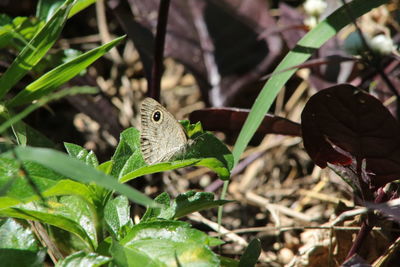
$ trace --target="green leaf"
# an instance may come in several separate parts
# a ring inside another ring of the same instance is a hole
[[[68,154],[84,162],[88,165],[93,167],[97,167],[99,165],[98,160],[96,156],[93,151],[88,151],[82,147],[78,145],[70,143],[64,142],[64,145],[66,149]]]
[[[133,223],[130,216],[130,207],[128,199],[124,196],[119,196],[114,199],[108,201],[105,207],[104,214],[104,218],[112,236],[118,240],[124,237],[125,235],[123,227],[129,228],[133,226]]]
[[[21,120],[35,110],[44,105],[50,101],[58,99],[68,95],[73,95],[77,94],[88,93],[88,94],[97,92],[97,89],[92,87],[73,87],[53,94],[49,96],[45,96],[37,101],[36,103],[30,105],[25,109],[19,113],[15,115],[14,115],[6,121],[0,125],[0,133],[4,132],[7,128],[14,124],[15,124]]]
[[[59,261],[55,266],[56,267],[89,267],[87,266],[94,267],[98,267],[103,266],[112,260],[111,259],[111,258],[101,255],[94,253],[88,253],[83,251],[79,251],[79,252],[74,253]]]
[[[69,14],[69,17],[71,17],[83,10],[87,8],[89,6],[95,3],[97,1],[95,0],[76,0],[73,7],[72,8]]]
[[[90,230],[91,226],[90,224],[95,220],[89,216],[89,218],[81,214],[86,214],[85,209],[75,212],[79,213],[70,218],[67,216],[70,215],[66,212],[68,207],[65,207],[66,203],[56,203],[50,202],[46,203],[52,208],[46,208],[32,202],[27,204],[21,205],[11,208],[0,210],[0,217],[10,217],[22,219],[39,221],[45,223],[55,226],[74,234],[80,238],[92,250],[94,250],[96,245],[96,239],[93,239],[93,231]],[[87,233],[84,227],[89,230]],[[74,221],[80,219],[83,221]],[[65,216],[62,212],[67,213]],[[69,212],[73,214],[73,211]]]
[[[97,167],[98,170],[103,172],[105,174],[110,175],[112,170],[113,163],[110,159],[110,161],[104,162]]]
[[[36,147],[47,147],[51,148],[55,146],[53,142],[41,133],[39,132],[35,129],[31,127],[24,122],[23,121],[19,121],[15,124],[20,124],[17,128],[13,127],[13,129],[15,133],[15,135],[19,135],[24,136],[25,139],[26,137],[26,145],[28,145]]]
[[[113,257],[113,261],[117,266],[132,267],[139,267],[143,266],[150,267],[167,267],[167,265],[161,262],[155,258],[145,254],[146,253],[134,248],[129,247],[125,247],[118,243],[117,241],[113,240],[112,247],[111,245],[110,252]]]
[[[18,122],[16,122],[12,127],[12,129],[18,145],[22,145],[23,146],[27,145],[27,134],[25,124],[20,121]]]
[[[101,186],[110,190],[114,190],[126,196],[135,203],[152,206],[155,203],[149,198],[138,191],[126,185],[118,183],[115,179],[91,167],[76,159],[54,150],[43,148],[21,147],[17,147],[15,152],[20,160],[35,162],[43,166],[72,179],[85,183],[89,183],[93,182]],[[7,153],[9,158],[13,154]]]
[[[221,262],[221,267],[236,267],[240,264],[239,263],[238,261],[231,258],[223,257],[221,256],[219,257]]]
[[[378,6],[388,2],[388,0],[372,0],[368,1],[362,0],[354,0],[336,10],[324,20],[319,23],[316,27],[306,34],[290,52],[285,57],[274,71],[275,74],[269,79],[258,96],[241,130],[238,138],[235,144],[233,152],[234,158],[234,166],[238,163],[240,156],[244,151],[263,119],[280,90],[288,80],[298,69],[293,67],[303,63],[319,48],[345,26],[352,23],[353,20],[366,13]],[[348,14],[352,15],[350,18]]]
[[[261,251],[261,244],[259,239],[253,239],[247,247],[243,255],[241,256],[239,264],[239,267],[248,267],[255,266],[260,255]]]
[[[230,170],[232,169],[233,159],[232,155],[227,147],[218,139],[210,133],[206,132],[200,132],[202,125],[194,125],[190,131],[196,136],[192,143],[188,148],[184,154],[176,156],[174,160],[170,162],[163,162],[148,166],[144,161],[140,151],[140,132],[133,128],[126,129],[121,135],[120,141],[116,153],[113,157],[115,164],[113,175],[119,178],[119,182],[126,182],[132,179],[148,174],[176,169],[191,166],[203,166],[209,168],[218,174],[221,179],[227,180],[230,176]],[[188,127],[187,124],[183,126]]]
[[[6,248],[15,249],[28,250],[36,253],[39,249],[39,244],[33,232],[28,228],[24,228],[21,224],[17,223],[14,219],[8,218],[0,222],[0,248],[2,249]]]
[[[39,0],[37,5],[36,12],[36,17],[40,18],[39,19],[47,22],[53,15],[57,10],[65,1],[63,0]]]
[[[24,168],[29,174],[31,181],[30,183],[27,178],[20,174],[20,162],[17,160],[9,158],[0,157],[0,188],[4,189],[0,197],[0,209],[8,208],[22,202],[26,202],[38,200],[39,198],[35,191],[33,190],[31,183],[35,183],[34,184],[44,197],[63,195],[78,195],[84,198],[88,201],[91,201],[91,192],[86,185],[71,180],[67,180],[66,177],[59,174],[51,170],[33,162],[24,162]]]
[[[208,236],[204,233],[198,230],[190,228],[192,226],[186,222],[178,221],[169,221],[164,220],[160,221],[145,222],[133,226],[131,230],[121,242],[121,244],[126,245],[130,245],[139,240],[146,239],[154,239],[158,240],[163,239],[170,239],[180,241],[192,242],[203,245],[211,246],[215,246],[223,244],[222,240]]]
[[[120,242],[113,242],[111,249],[111,253],[119,266],[175,266],[178,260],[181,266],[219,266],[220,263],[218,257],[210,250],[208,246],[222,244],[219,240],[208,236],[199,230],[191,229],[189,224],[177,221],[160,221],[156,222],[142,223],[133,227],[132,231]]]
[[[52,46],[58,38],[61,31],[67,18],[67,16],[72,5],[73,0],[66,0],[65,3],[43,27],[30,41],[24,48],[6,71],[0,78],[0,99],[2,99],[9,90],[34,66],[36,65]]]
[[[39,29],[43,27],[44,23],[35,18],[21,17],[17,17],[13,19],[7,20],[4,16],[4,14],[0,14],[0,16],[3,15],[2,18],[4,18],[4,23],[0,27],[0,48],[7,47],[12,47],[18,51],[22,50],[39,30]]]
[[[174,201],[171,207],[175,212],[174,217],[176,219],[182,217],[186,215],[194,212],[212,208],[220,206],[225,204],[231,202],[226,200],[214,200],[214,194],[209,192],[203,192],[189,191],[179,195]]]
[[[182,120],[180,122],[184,128],[189,138],[193,138],[204,133],[204,131],[202,127],[201,122],[198,122],[194,124],[190,124],[190,121],[188,120]]]
[[[128,173],[141,167],[146,165],[141,154],[140,147],[140,132],[134,128],[128,128],[122,132],[120,136],[120,140],[116,150],[112,158],[113,165],[112,168],[111,175],[117,178],[121,178]]]
[[[214,194],[209,192],[204,192],[188,191],[188,192],[178,195],[171,205],[170,201],[170,197],[165,192],[159,195],[155,200],[156,202],[165,205],[161,208],[148,208],[146,212],[142,218],[141,223],[144,222],[157,219],[163,219],[168,220],[177,219],[194,212],[216,207],[230,202],[232,201],[220,200],[214,200]]]
[[[120,183],[124,183],[135,178],[140,177],[144,175],[161,172],[177,169],[186,167],[191,166],[197,166],[195,165],[201,161],[198,159],[189,159],[187,160],[182,160],[170,162],[161,163],[157,163],[153,165],[147,165],[130,172],[119,179]]]
[[[7,103],[8,108],[28,103],[32,101],[48,94],[78,74],[100,57],[102,56],[126,37],[122,36],[108,43],[87,52],[79,56],[68,62],[61,65],[45,74],[30,84]]]
[[[174,214],[175,214],[174,210],[170,209],[171,204],[171,200],[169,195],[165,192],[163,192],[154,199],[155,202],[160,204],[162,208],[158,207],[151,207],[147,208],[145,213],[144,214],[141,219],[141,223],[144,222],[160,219],[165,219],[169,220],[174,218]]]
[[[0,261],[3,266],[7,266],[30,267],[40,267],[44,266],[44,261],[46,257],[46,251],[42,250],[37,252],[29,251],[31,250],[10,249],[2,248],[0,251]]]

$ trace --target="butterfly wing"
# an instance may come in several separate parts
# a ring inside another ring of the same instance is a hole
[[[159,162],[168,160],[182,149],[187,144],[187,138],[184,130],[181,124],[160,104],[152,98],[147,98],[142,102],[141,109],[141,122],[142,126],[141,135],[141,151],[144,159],[147,164],[153,164]]]

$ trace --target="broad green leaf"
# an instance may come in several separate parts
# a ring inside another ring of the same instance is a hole
[[[110,232],[114,238],[118,240],[125,236],[125,229],[129,229],[129,228],[133,226],[133,223],[130,216],[130,207],[128,199],[124,196],[119,196],[114,199],[109,200],[106,205],[104,211],[104,218]]]
[[[155,202],[161,204],[163,208],[155,207],[151,207],[147,208],[145,213],[144,214],[141,219],[141,223],[144,222],[153,221],[151,220],[165,219],[169,220],[174,218],[174,214],[175,214],[174,210],[171,209],[171,200],[169,195],[165,192],[163,192],[154,199]]]
[[[30,203],[11,208],[5,209],[0,210],[0,217],[10,217],[22,219],[39,221],[45,223],[52,225],[67,231],[74,234],[80,238],[91,250],[95,250],[96,240],[91,239],[92,231],[87,232],[83,226],[85,226],[88,230],[89,225],[93,223],[94,218],[86,218],[83,216],[81,216],[81,212],[86,210],[76,211],[78,214],[72,218],[63,215],[62,213],[66,208],[64,207],[65,203],[60,203],[46,202],[51,208],[40,207],[38,203],[34,203]],[[75,221],[77,218],[83,221]],[[58,211],[57,209],[62,210]]]
[[[112,168],[111,175],[119,179],[128,173],[141,167],[146,165],[141,154],[140,147],[140,132],[134,128],[128,128],[122,132],[120,136],[120,140],[116,150],[112,158]]]
[[[35,66],[53,45],[58,38],[66,20],[71,7],[73,0],[66,0],[64,5],[58,9],[56,13],[52,17],[35,35],[24,48],[6,71],[0,78],[0,99],[2,99],[11,88],[31,69]]]
[[[171,207],[175,212],[174,217],[176,219],[184,216],[194,212],[203,210],[217,207],[225,204],[231,202],[226,200],[214,200],[214,194],[209,192],[203,192],[189,191],[179,195],[174,201]]]
[[[111,247],[110,252],[113,258],[113,262],[114,262],[116,266],[133,267],[140,267],[144,266],[149,267],[167,267],[167,265],[156,258],[148,255],[144,252],[142,252],[138,249],[123,246],[114,239]]]
[[[7,103],[8,108],[28,103],[34,100],[44,96],[50,93],[69,80],[74,77],[91,64],[100,57],[102,56],[121,41],[121,40],[126,37],[122,36],[108,43],[87,52],[79,56],[68,62],[61,65],[45,74],[30,84]]]
[[[66,149],[68,154],[84,162],[88,165],[93,167],[97,167],[99,163],[97,158],[93,151],[88,151],[84,148],[78,145],[70,143],[64,142],[64,145]]]
[[[269,79],[258,96],[241,130],[238,138],[235,144],[233,152],[234,158],[234,167],[238,163],[240,156],[244,151],[256,131],[261,123],[265,115],[271,106],[278,93],[291,76],[297,71],[297,68],[291,68],[303,63],[319,48],[327,41],[340,31],[345,26],[351,24],[353,20],[368,12],[372,9],[388,2],[388,0],[354,0],[336,10],[303,37],[291,51],[285,57],[274,71],[275,74]]]
[[[99,218],[95,208],[92,204],[86,201],[82,198],[75,196],[63,196],[58,198],[57,202],[54,206],[53,210],[54,214],[61,215],[72,220],[76,222],[83,228],[90,239],[92,244],[96,248],[98,244],[98,239],[101,238],[102,233],[96,232],[102,228],[97,229],[102,223]]]
[[[0,251],[0,261],[2,266],[7,266],[30,267],[40,267],[44,266],[44,262],[46,257],[46,251],[42,250],[37,252],[35,252],[28,250],[1,248]]]
[[[217,256],[212,252],[208,246],[222,244],[219,240],[208,236],[201,231],[190,228],[189,224],[177,221],[159,221],[155,222],[143,223],[134,226],[131,232],[120,242],[113,242],[111,252],[116,262],[121,266],[176,266],[178,261],[181,266],[219,266],[220,262]]]
[[[20,267],[29,266],[43,266],[46,254],[45,250],[39,248],[39,243],[34,234],[29,227],[24,227],[14,219],[9,218],[0,221],[0,258],[1,266],[22,266]]]
[[[0,247],[1,249],[5,248],[27,250],[37,252],[39,249],[39,244],[34,234],[30,228],[23,227],[22,225],[15,220],[10,218],[6,218],[0,222]]]
[[[55,266],[56,267],[95,267],[106,266],[104,265],[111,261],[111,258],[101,255],[91,252],[93,253],[88,253],[83,251],[79,251],[79,252],[74,253],[59,261]]]
[[[185,160],[175,161],[171,162],[157,163],[153,165],[147,165],[130,172],[119,179],[120,183],[124,183],[135,178],[140,177],[144,175],[161,172],[177,169],[195,165],[201,161],[198,159],[187,159],[189,160]]]
[[[95,169],[76,159],[57,151],[45,148],[19,147],[14,151],[20,160],[36,162],[41,165],[65,176],[83,183],[90,183],[94,182],[98,185],[108,189],[117,191],[117,192],[126,196],[134,202],[144,205],[154,205],[154,202],[149,198],[138,191],[124,184],[120,184],[113,178]],[[12,154],[7,153],[7,157],[12,157]]]
[[[130,232],[126,236],[120,243],[128,246],[133,244],[137,241],[144,239],[153,239],[157,240],[166,239],[170,239],[175,241],[179,241],[192,242],[203,245],[211,246],[215,246],[223,244],[221,240],[211,237],[200,231],[196,229],[192,229],[190,224],[180,221],[173,221],[161,220],[159,221],[145,222],[133,226]]]
[[[171,205],[170,199],[167,193],[163,193],[158,196],[155,200],[156,202],[165,205],[161,208],[148,208],[141,221],[142,222],[158,219],[163,219],[168,220],[177,219],[194,212],[216,207],[223,205],[230,202],[225,200],[214,200],[214,193],[204,192],[189,191],[179,195],[173,201]]]
[[[257,262],[261,252],[261,244],[259,239],[253,239],[247,247],[243,255],[241,256],[239,264],[239,267],[248,267],[255,266]]]
[[[0,198],[0,210],[24,202],[28,202],[38,200],[39,197],[35,191],[32,184],[37,188],[43,197],[67,195],[77,195],[85,199],[89,202],[92,202],[92,190],[87,185],[70,180],[56,172],[39,164],[32,162],[23,162],[23,169],[29,174],[29,178],[23,175],[21,171],[21,161],[10,158],[5,158],[4,155],[0,159],[0,187],[1,191]]]

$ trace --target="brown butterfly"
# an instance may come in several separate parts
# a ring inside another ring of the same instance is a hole
[[[151,98],[145,98],[141,105],[141,123],[142,127],[141,134],[141,152],[146,163],[150,165],[160,162],[167,161],[178,154],[182,153],[189,142],[184,129],[180,123],[159,103],[155,100]]]

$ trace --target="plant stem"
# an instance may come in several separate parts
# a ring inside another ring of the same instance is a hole
[[[166,33],[170,0],[161,0],[159,8],[158,16],[157,27],[154,46],[154,55],[152,67],[151,79],[149,82],[149,87],[148,95],[159,102],[160,95],[161,79],[163,68],[163,64],[164,48]]]

